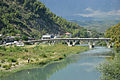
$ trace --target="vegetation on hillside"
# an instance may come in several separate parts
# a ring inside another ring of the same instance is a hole
[[[112,38],[112,41],[110,41],[115,43],[115,49],[118,51],[120,51],[120,23],[118,24],[114,26],[113,26],[106,31],[106,37],[111,38]]]
[[[69,32],[75,34],[72,36],[76,36],[74,35],[81,33],[81,34],[77,36],[82,37],[89,37],[85,34],[87,34],[87,30],[82,27],[81,27],[77,24],[70,22],[69,22],[61,17],[57,16],[53,13],[47,8],[46,8],[44,4],[37,0],[0,0],[0,33],[4,35],[11,35],[20,34],[25,35],[31,37],[38,37],[38,38],[42,35],[47,33],[52,34],[64,34],[65,32]]]
[[[120,80],[120,23],[118,24],[114,26],[113,26],[106,31],[106,37],[112,38],[112,41],[110,42],[115,42],[115,46],[116,54],[114,59],[112,60],[110,60],[101,65],[99,69],[102,74],[101,80]]]

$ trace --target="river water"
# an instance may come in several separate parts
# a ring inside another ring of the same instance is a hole
[[[9,75],[11,76],[0,78],[0,80],[99,80],[99,77],[102,75],[97,71],[96,67],[101,63],[104,61],[105,61],[105,57],[109,56],[108,52],[109,53],[112,53],[112,50],[104,47],[97,47],[93,49],[82,53],[71,56],[65,59],[65,60],[58,63],[49,64],[49,65],[43,68],[39,68],[28,70],[19,71],[19,72]]]

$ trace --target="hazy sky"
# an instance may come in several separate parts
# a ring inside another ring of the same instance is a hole
[[[58,15],[59,16],[65,17],[68,16],[74,16],[89,17],[102,17],[100,18],[104,17],[119,16],[120,16],[120,0],[39,0],[42,1],[46,6],[47,7],[51,10],[49,11],[51,11]]]

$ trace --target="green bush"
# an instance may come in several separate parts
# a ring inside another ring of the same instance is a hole
[[[34,62],[35,61],[31,59],[30,62]]]
[[[17,64],[12,64],[14,66]]]
[[[0,46],[0,50],[2,50],[6,51],[6,50],[5,46]]]
[[[6,60],[1,60],[1,63],[4,63],[5,61]]]
[[[19,65],[19,62],[16,62],[16,65]]]
[[[6,69],[7,70],[11,68],[11,66],[9,65],[3,65],[2,67]]]
[[[44,58],[47,58],[48,57],[47,54],[41,54],[40,56]]]
[[[106,62],[103,64],[101,64],[99,68],[98,68],[101,73],[102,73],[101,80],[120,80],[120,55],[118,56],[114,59],[114,60]]]
[[[2,66],[0,63],[0,68]]]
[[[8,61],[9,62],[17,62],[17,59],[13,58],[9,58]]]
[[[38,57],[37,59],[36,57],[36,61],[39,61]]]
[[[16,46],[12,47],[10,46],[11,47],[7,48],[7,51],[10,52],[23,52],[25,49],[21,47]]]

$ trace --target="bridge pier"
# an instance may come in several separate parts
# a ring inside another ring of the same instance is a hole
[[[107,41],[106,40],[107,48],[112,48],[113,46],[113,44],[111,44]]]
[[[55,44],[55,41],[48,41],[50,47],[51,45],[52,43],[54,47]]]
[[[76,46],[75,45],[77,42],[77,40],[73,40],[75,41],[72,41],[72,46]]]
[[[79,41],[79,44],[82,44],[82,41]]]
[[[55,41],[52,41],[53,45],[55,45]]]
[[[70,40],[67,40],[66,42],[68,46],[72,46]]]
[[[67,40],[66,42],[68,46],[75,46],[75,45],[77,42],[77,40],[70,41],[72,40]]]
[[[48,41],[49,45],[50,47],[51,45],[51,41]]]
[[[89,41],[88,44],[90,49],[94,48],[95,46],[95,42],[91,41]]]

